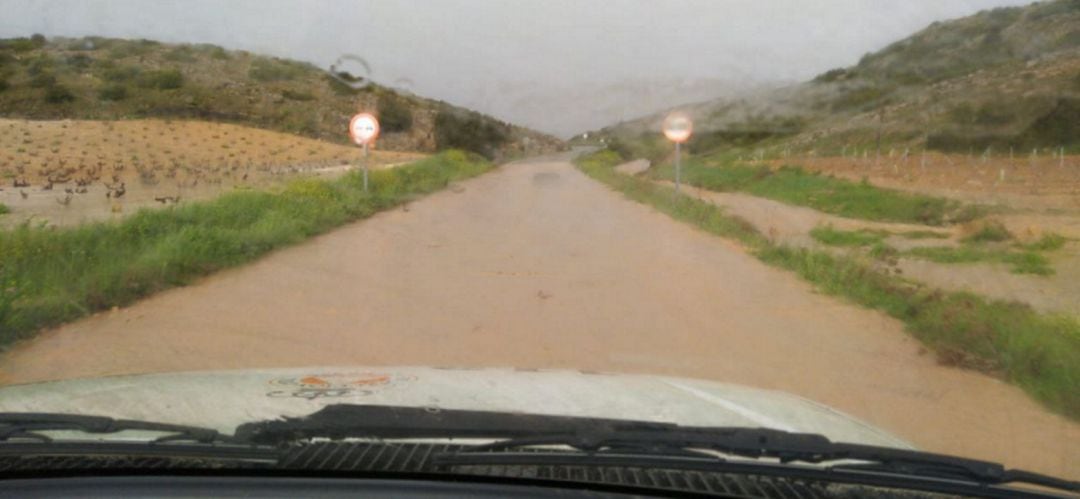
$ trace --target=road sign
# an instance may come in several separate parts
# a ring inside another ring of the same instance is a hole
[[[372,115],[368,113],[361,113],[356,115],[350,120],[349,129],[349,133],[352,140],[359,145],[367,145],[373,142],[377,137],[380,131],[378,120]]]
[[[678,112],[673,112],[666,117],[663,123],[662,127],[665,137],[675,143],[675,190],[677,194],[680,190],[681,178],[681,144],[687,141],[691,136],[693,127],[692,122],[688,116]]]
[[[686,142],[690,137],[692,133],[692,122],[689,117],[681,113],[676,112],[669,115],[663,122],[663,133],[668,139],[677,144]]]
[[[361,113],[356,115],[350,120],[349,129],[349,133],[352,140],[357,144],[363,146],[363,159],[362,163],[363,173],[363,188],[366,193],[368,190],[368,167],[367,163],[368,149],[369,144],[373,143],[379,133],[379,124],[377,119],[371,113]]]

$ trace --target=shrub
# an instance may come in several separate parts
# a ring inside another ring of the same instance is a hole
[[[1022,144],[1026,146],[1039,146],[1044,147],[1067,146],[1080,143],[1080,99],[1072,99],[1064,98],[1059,100],[1050,111],[1037,119],[1024,131],[1021,137]]]
[[[315,96],[309,92],[301,91],[295,91],[288,89],[283,90],[281,94],[283,98],[291,100],[300,101],[307,101],[314,100]]]
[[[34,44],[30,39],[24,37],[22,38],[18,38],[3,40],[2,47],[18,53],[30,51],[36,48]]]
[[[30,37],[30,41],[32,45],[36,48],[40,48],[45,46],[47,40],[45,36],[41,34],[35,33]]]
[[[173,89],[177,89],[183,86],[184,82],[183,74],[177,69],[149,71],[142,74],[139,78],[139,85],[145,88],[154,88],[164,90]]]
[[[188,63],[197,61],[193,50],[190,46],[184,45],[175,48],[165,53],[163,57],[167,60],[177,62],[183,62]]]
[[[0,215],[2,215],[10,212],[10,210],[7,206],[2,203],[0,203]]]
[[[329,74],[325,74],[324,79],[330,88],[335,94],[340,95],[349,96],[358,94],[360,90],[346,84]]]
[[[254,80],[262,82],[279,81],[289,81],[303,76],[310,68],[306,65],[301,63],[277,59],[261,58],[256,58],[252,63],[248,73],[249,77]]]
[[[0,79],[0,92],[2,92],[8,89],[9,88],[9,84],[6,79]]]
[[[28,84],[33,88],[47,88],[56,85],[57,81],[55,76],[50,73],[42,73],[31,78]]]
[[[989,103],[981,105],[974,115],[974,123],[981,125],[1002,125],[1007,124],[1015,120],[1016,116],[1009,110],[1002,107]]]
[[[819,75],[812,80],[816,83],[824,83],[833,82],[845,79],[849,76],[847,70],[843,68],[835,68]]]
[[[92,58],[84,54],[75,54],[65,58],[65,64],[70,67],[80,72],[88,68],[93,61]]]
[[[403,132],[411,129],[413,122],[413,117],[412,112],[407,102],[398,96],[393,94],[382,94],[378,100],[378,108],[379,120],[381,128],[387,132]]]
[[[843,94],[831,103],[833,111],[852,110],[864,110],[872,105],[883,102],[892,89],[874,86],[864,86]]]
[[[110,84],[101,88],[98,94],[100,99],[104,101],[118,101],[126,99],[128,96],[128,91],[127,87],[121,84]]]
[[[47,88],[44,97],[45,101],[51,104],[58,104],[70,102],[75,100],[75,95],[65,86],[57,84]]]
[[[986,222],[975,232],[963,239],[964,242],[1001,242],[1013,239],[1013,236],[1001,222],[995,220],[991,220]]]
[[[436,114],[434,126],[436,143],[439,150],[455,148],[475,152],[489,158],[493,158],[498,148],[509,139],[509,126],[484,117],[478,113],[448,109],[443,109]]]
[[[219,60],[227,60],[230,58],[229,55],[225,49],[219,46],[213,45],[205,45],[205,49],[209,54],[211,58]]]
[[[130,66],[116,67],[111,65],[111,63],[102,73],[102,78],[108,81],[119,82],[129,81],[138,77],[141,71],[139,67],[135,66]]]
[[[54,62],[52,58],[44,54],[28,60],[27,65],[27,74],[31,76],[37,76],[48,72],[54,67]]]

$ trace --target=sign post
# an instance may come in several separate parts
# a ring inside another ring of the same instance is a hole
[[[679,112],[675,112],[667,116],[663,123],[663,132],[666,138],[675,143],[675,190],[677,194],[680,190],[681,180],[681,144],[687,141],[692,133],[692,121],[685,115]]]
[[[366,193],[368,190],[368,148],[369,144],[374,142],[379,133],[379,124],[377,119],[372,114],[366,113],[361,113],[352,117],[349,126],[349,130],[350,138],[357,144],[362,146],[363,150],[363,159],[362,163],[363,173],[363,188]]]

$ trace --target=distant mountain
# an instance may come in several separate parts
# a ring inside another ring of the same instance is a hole
[[[450,147],[468,149],[491,157],[522,150],[527,144],[530,151],[551,150],[562,146],[558,139],[439,101],[403,94],[384,86],[342,73],[334,74],[304,62],[260,56],[244,51],[231,51],[212,45],[165,44],[150,40],[125,40],[96,37],[47,39],[38,34],[32,37],[0,40],[0,116],[35,119],[119,119],[143,117],[207,119],[248,125],[337,142],[347,142],[347,121],[359,108],[378,111],[383,130],[378,147],[393,150],[431,151]]]
[[[608,83],[554,87],[547,83],[525,82],[503,82],[492,84],[482,101],[465,103],[476,110],[501,109],[503,116],[515,122],[565,138],[615,122],[630,120],[676,105],[690,104],[739,94],[755,88],[768,88],[763,84],[746,79],[728,80],[712,78],[659,78],[653,77]],[[780,85],[768,84],[772,89]]]
[[[827,71],[806,83],[683,107],[695,118],[697,148],[705,149],[735,142],[742,144],[754,143],[835,154],[845,149],[888,147],[926,147],[939,150],[968,151],[1067,147],[1074,151],[1080,148],[1080,0],[1059,0],[1018,7],[993,9],[953,21],[937,22],[910,37],[864,57],[854,66]],[[605,128],[602,133],[627,137],[646,133],[656,134],[665,111],[638,120]]]

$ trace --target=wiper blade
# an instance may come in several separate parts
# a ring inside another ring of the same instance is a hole
[[[1076,492],[1080,491],[1080,483],[1020,470],[1010,470],[997,463],[925,452],[857,444],[835,443],[821,435],[794,433],[776,430],[748,428],[709,428],[681,427],[677,430],[659,434],[617,430],[606,434],[589,434],[543,435],[508,439],[459,450],[459,454],[487,453],[539,446],[566,446],[583,452],[616,454],[630,450],[643,450],[652,454],[666,454],[665,450],[707,450],[730,456],[749,458],[773,458],[782,463],[838,464],[829,465],[827,469],[887,473],[945,479],[964,479],[988,485],[1001,485],[1023,483]]]
[[[53,438],[43,433],[54,431],[75,431],[90,434],[107,434],[134,430],[166,433],[153,441],[155,443],[177,442],[214,443],[247,443],[212,429],[190,426],[145,421],[118,419],[100,416],[56,413],[0,413],[0,443],[15,440],[36,440],[42,442],[52,442]]]
[[[466,438],[495,439],[494,443],[467,447],[457,454],[503,452],[524,447],[547,446],[566,446],[587,453],[633,452],[652,455],[685,456],[705,450],[725,455],[747,458],[772,458],[784,463],[832,464],[829,469],[890,473],[901,475],[965,480],[990,485],[1024,483],[1071,491],[1080,491],[1080,483],[1023,471],[1009,470],[997,463],[901,449],[832,442],[823,435],[744,427],[692,427],[656,422],[424,408],[338,404],[328,406],[308,416],[240,425],[235,437],[254,443],[275,445],[315,438],[341,439],[348,438],[398,439],[407,438]]]

